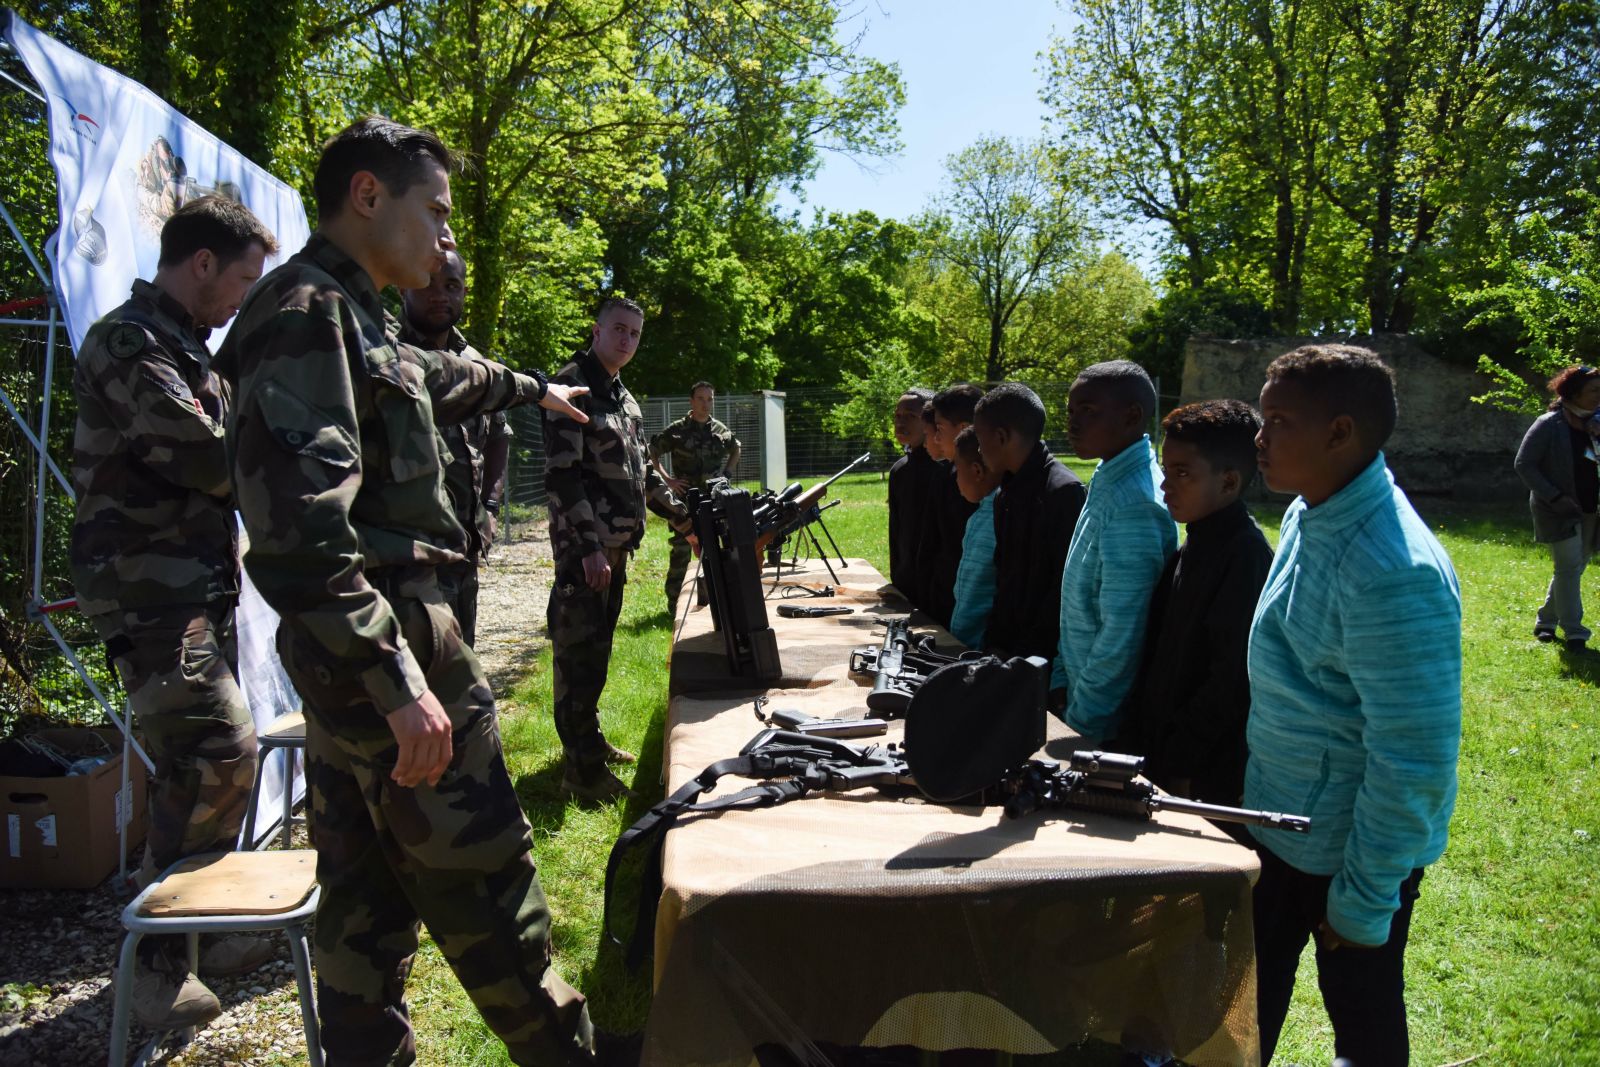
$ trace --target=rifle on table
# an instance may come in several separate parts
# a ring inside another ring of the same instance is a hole
[[[1031,760],[1022,769],[1004,777],[995,789],[1008,817],[1016,818],[1037,810],[1069,808],[1148,820],[1155,812],[1170,811],[1199,815],[1214,820],[1279,829],[1302,834],[1310,831],[1309,817],[1213,804],[1166,794],[1142,776],[1144,765],[1143,757],[1094,750],[1073,752],[1066,766],[1052,760]]]
[[[756,550],[765,553],[768,563],[781,566],[782,547],[789,538],[798,535],[809,539],[819,558],[823,559],[835,584],[840,583],[816,535],[808,528],[814,522],[821,530],[844,568],[844,558],[821,516],[821,512],[842,502],[837,500],[821,506],[820,501],[834,482],[872,456],[869,451],[859,456],[824,481],[805,490],[799,482],[791,483],[780,491],[767,490],[753,498],[753,513],[757,529]]]
[[[852,651],[848,668],[852,674],[874,679],[866,702],[868,708],[892,718],[904,716],[916,692],[934,671],[951,664],[982,657],[981,653],[968,652],[958,656],[939,652],[931,634],[916,635],[910,631],[907,619],[891,619],[886,622],[885,636],[879,646],[863,646]]]

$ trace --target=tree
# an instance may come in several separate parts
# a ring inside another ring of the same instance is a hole
[[[1082,263],[1089,231],[1074,182],[1042,145],[1021,143],[1002,138],[985,138],[946,160],[947,185],[926,225],[932,235],[935,263],[950,267],[970,284],[984,313],[984,380],[1000,381],[1041,365],[1036,353],[1010,343],[1018,315],[1032,299],[1053,289],[1068,270]]]

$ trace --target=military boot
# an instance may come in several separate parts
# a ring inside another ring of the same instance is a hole
[[[604,760],[606,764],[618,765],[634,764],[638,757],[633,753],[615,746],[606,739]]]
[[[569,762],[566,766],[561,783],[562,796],[572,797],[584,802],[602,804],[607,803],[618,797],[632,798],[635,794],[603,763],[592,767],[579,767]]]
[[[132,1017],[142,1028],[159,1031],[181,1029],[203,1025],[218,1016],[222,1010],[219,1000],[205,984],[192,974],[156,965],[138,963],[129,1005]]]
[[[232,934],[203,939],[198,968],[199,974],[204,977],[234,977],[254,971],[275,957],[277,948],[273,940],[248,934]]]

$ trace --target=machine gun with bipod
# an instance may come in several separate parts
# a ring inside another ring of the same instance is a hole
[[[817,535],[810,527],[814,524],[822,531],[843,569],[846,565],[842,554],[822,518],[822,512],[842,502],[836,499],[823,506],[820,502],[833,483],[871,457],[871,453],[863,453],[827,479],[807,489],[796,481],[780,490],[765,490],[752,498],[752,509],[757,531],[756,550],[765,554],[767,562],[781,570],[783,546],[792,538],[811,547],[824,562],[835,584],[840,582]]]

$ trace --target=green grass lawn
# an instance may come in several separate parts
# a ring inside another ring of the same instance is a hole
[[[1488,509],[1423,500],[1418,505],[1454,559],[1464,594],[1465,720],[1458,802],[1449,849],[1424,880],[1408,953],[1408,999],[1414,1063],[1434,1067],[1480,1057],[1479,1064],[1572,1065],[1600,1063],[1600,900],[1593,885],[1600,870],[1600,654],[1576,655],[1531,640],[1532,615],[1550,575],[1547,554],[1532,542],[1523,508]],[[650,1000],[648,973],[630,976],[600,930],[604,864],[616,835],[660,795],[661,729],[665,713],[668,621],[662,589],[666,559],[664,527],[656,522],[634,562],[601,719],[610,738],[642,755],[631,779],[643,796],[628,805],[591,812],[559,801],[560,750],[550,717],[549,652],[510,693],[502,694],[502,720],[509,765],[534,828],[536,857],[555,920],[556,965],[564,976],[588,994],[596,1024],[618,1030],[642,1026]],[[421,1062],[454,1064],[508,1063],[431,943],[426,943],[410,985]],[[885,484],[879,475],[851,475],[833,487],[842,504],[825,515],[842,550],[887,571]],[[1319,1000],[1309,951],[1276,1063],[1325,1064],[1332,1058],[1331,1032]],[[1281,503],[1255,509],[1274,541]],[[543,602],[528,605],[528,626],[543,627]],[[1600,608],[1600,587],[1590,579],[1590,602]],[[1089,467],[1072,464],[1086,480]]]

